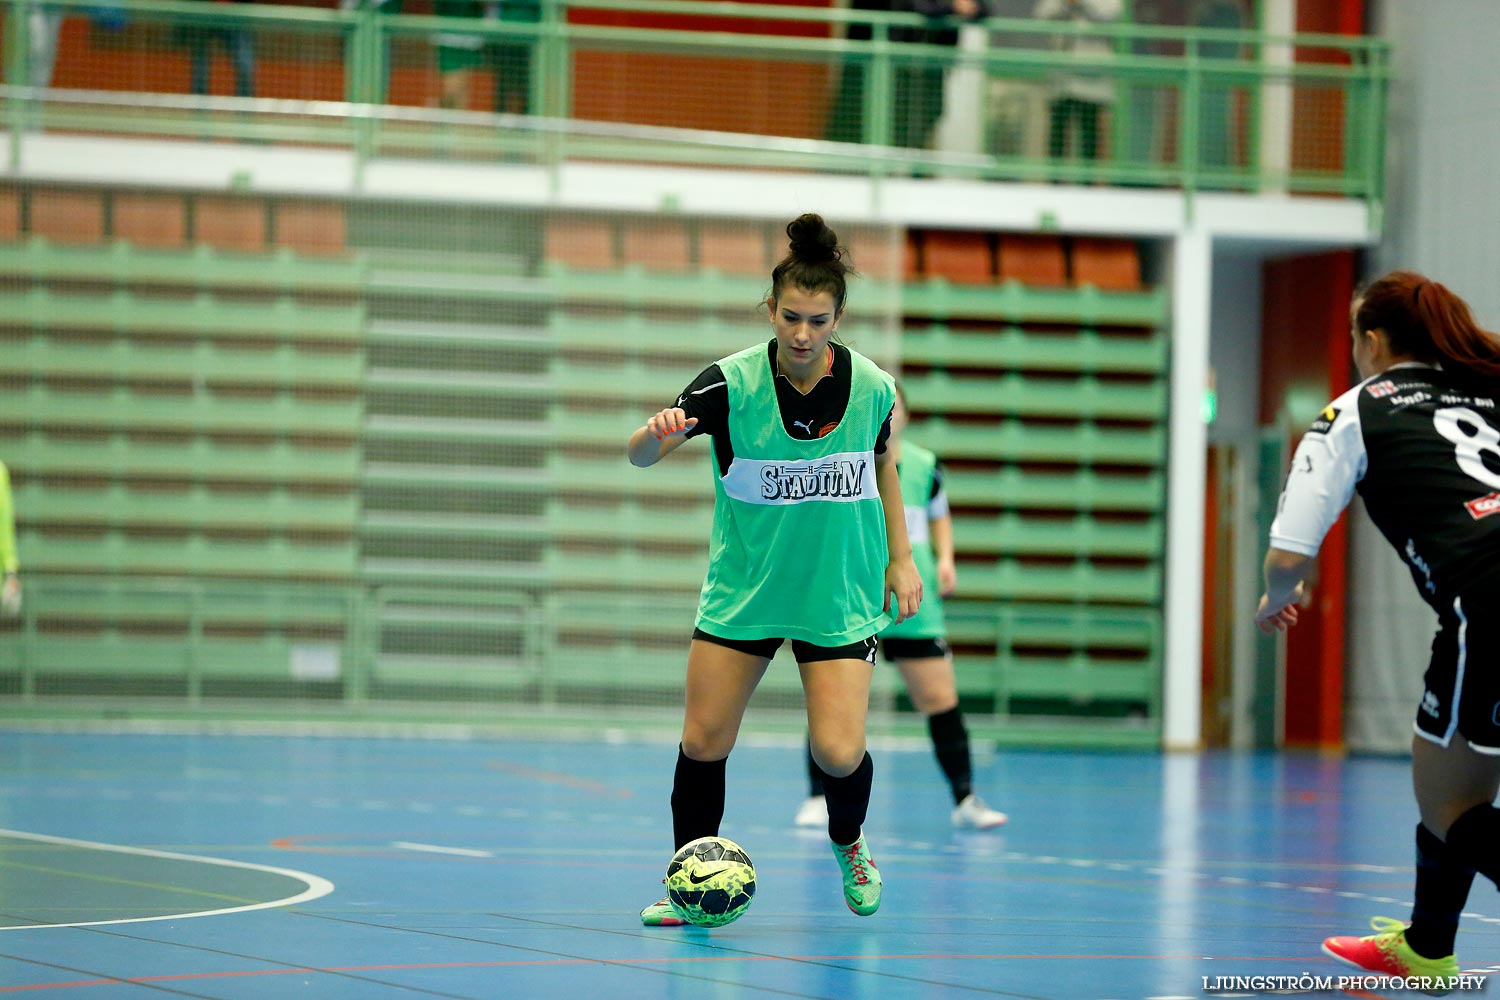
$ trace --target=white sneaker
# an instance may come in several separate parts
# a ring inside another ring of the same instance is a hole
[[[990,807],[974,794],[969,794],[952,810],[952,822],[955,828],[982,830],[992,829],[1004,825],[1009,820],[1007,815]]]
[[[828,822],[828,813],[826,799],[821,795],[815,795],[807,798],[798,809],[794,822],[797,827],[813,828],[818,827],[826,827]]]

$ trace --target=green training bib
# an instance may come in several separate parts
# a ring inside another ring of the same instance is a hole
[[[928,509],[937,462],[935,453],[903,439],[898,467],[907,529],[914,559],[923,583],[923,597],[918,613],[910,619],[891,625],[881,633],[881,638],[945,638],[945,621],[936,570],[936,553],[932,542]]]
[[[696,626],[709,634],[731,639],[788,638],[828,646],[848,644],[877,633],[890,619],[882,610],[887,551],[884,515],[877,487],[874,448],[881,427],[895,400],[892,377],[852,350],[849,405],[837,427],[821,439],[797,440],[786,432],[778,406],[774,373],[763,343],[720,361],[729,401],[728,429],[734,455],[727,473],[715,478],[715,505],[708,571],[701,594]]]

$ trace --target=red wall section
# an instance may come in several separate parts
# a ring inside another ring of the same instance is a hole
[[[1295,444],[1320,407],[1352,384],[1348,309],[1354,289],[1355,257],[1352,250],[1274,260],[1263,267],[1261,424],[1280,425],[1283,413],[1294,427],[1290,444]],[[1311,605],[1303,611],[1298,625],[1287,632],[1284,699],[1285,745],[1331,747],[1342,744],[1343,663],[1346,585],[1346,519],[1340,518],[1323,543],[1312,584]]]
[[[580,47],[574,60],[574,117],[580,119],[821,139],[832,82],[831,67],[823,63],[602,51]],[[569,23],[655,29],[660,31],[685,30],[804,37],[829,37],[827,24],[721,17],[656,14],[581,9],[568,12]],[[828,7],[831,0],[768,0],[785,6]]]
[[[1337,172],[1344,170],[1346,99],[1341,89],[1302,86],[1294,89],[1292,121],[1292,168],[1299,171],[1323,170]],[[1359,35],[1363,33],[1364,15],[1364,0],[1303,0],[1297,7],[1296,32],[1301,33]],[[1350,61],[1345,53],[1335,50],[1300,45],[1295,52],[1295,62],[1349,65]]]

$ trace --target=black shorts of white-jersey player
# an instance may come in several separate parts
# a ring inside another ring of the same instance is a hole
[[[833,431],[852,403],[851,353],[833,339],[844,310],[846,252],[820,217],[806,214],[787,226],[791,252],[775,267],[766,303],[774,338],[766,347],[765,374],[773,384],[782,426],[791,440],[816,440]],[[819,764],[828,775],[829,836],[842,873],[845,903],[859,915],[872,914],[879,905],[881,881],[862,828],[870,799],[873,764],[866,749],[865,732],[876,629],[852,645],[817,646],[805,638],[793,645],[806,698],[810,739]],[[692,637],[687,666],[685,713],[671,799],[674,847],[717,833],[725,810],[725,762],[736,741],[743,713],[780,640],[726,639],[700,630]],[[721,481],[731,476],[732,453],[727,424],[720,426],[730,407],[715,401],[725,379],[710,367],[677,400],[648,419],[629,439],[627,455],[638,468],[653,465],[698,432],[711,435]],[[918,611],[922,586],[907,536],[895,464],[885,447],[889,417],[865,447],[873,451],[878,505],[883,514],[887,555],[884,585],[886,607],[903,620]],[[666,900],[645,907],[640,916],[647,925],[681,924]],[[807,608],[832,606],[831,596],[805,595]],[[860,385],[871,385],[873,366],[860,358]],[[810,566],[825,555],[815,549],[789,556],[808,560]],[[887,387],[859,401],[865,413],[871,401],[890,391]],[[754,358],[736,355],[736,371],[744,372]]]
[[[1376,972],[1419,975],[1456,975],[1455,934],[1476,870],[1500,885],[1500,812],[1493,804],[1500,787],[1500,515],[1500,387],[1500,339],[1476,326],[1465,303],[1442,285],[1409,272],[1392,272],[1357,294],[1351,312],[1354,362],[1364,381],[1329,403],[1296,449],[1271,533],[1257,624],[1267,632],[1295,625],[1305,575],[1329,528],[1357,489],[1373,522],[1406,562],[1419,591],[1440,615],[1413,735],[1413,785],[1422,822],[1416,828],[1417,863],[1414,906],[1408,928],[1395,920],[1375,917],[1376,935],[1327,939],[1323,951],[1340,960]]]

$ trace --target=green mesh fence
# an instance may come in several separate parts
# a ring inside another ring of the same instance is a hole
[[[0,443],[15,486],[25,597],[20,618],[0,620],[0,687],[12,712],[274,712],[284,716],[547,719],[574,712],[603,724],[673,715],[707,547],[713,473],[702,441],[643,471],[623,460],[625,436],[711,361],[768,336],[762,303],[785,221],[744,205],[738,215],[585,211],[477,201],[254,193],[248,176],[225,189],[21,183],[0,187]],[[302,8],[128,0],[122,22],[80,4],[6,6],[4,113],[12,162],[51,143],[144,137],[192,148],[351,154],[355,166],[522,168],[602,161],[1172,185],[1233,191],[1278,188],[1379,197],[1384,49],[1370,42],[1322,39],[1324,61],[1265,60],[1259,35],[1116,26],[1088,67],[1109,95],[1093,116],[1058,106],[1059,43],[1073,30],[997,20],[963,29],[957,44],[891,34],[933,27],[888,15],[862,31],[843,11],[613,2],[500,17],[481,5]],[[851,224],[832,217],[862,270],[842,331],[850,344],[905,378],[917,439],[946,461],[961,571],[948,616],[963,696],[977,727],[1062,718],[1057,738],[1150,742],[1159,709],[1168,305],[1137,243],[986,230],[945,231]],[[791,710],[801,702],[795,670],[778,662],[756,698]],[[902,705],[894,671],[880,669],[876,706]],[[37,76],[51,28],[32,14],[59,15],[51,74]]]

